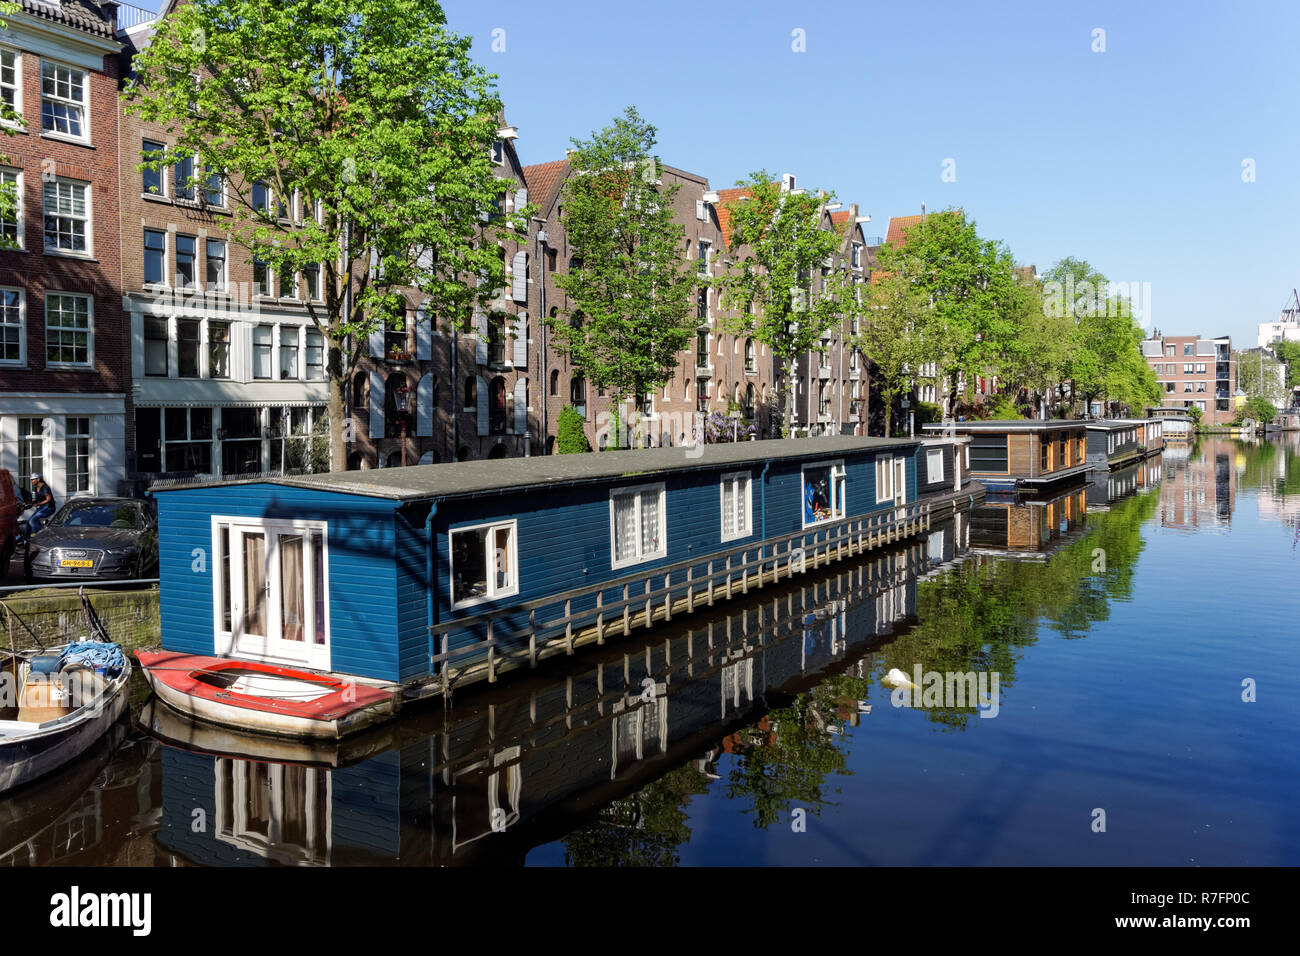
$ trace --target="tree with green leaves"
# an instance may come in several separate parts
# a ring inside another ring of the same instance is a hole
[[[874,363],[873,385],[884,407],[885,437],[893,435],[892,411],[895,400],[913,388],[920,368],[929,358],[931,327],[934,317],[926,296],[904,275],[893,273],[880,275],[867,287],[868,303],[861,316],[858,334],[850,338],[849,345],[859,351]]]
[[[1160,396],[1155,374],[1141,354],[1142,331],[1133,320],[1131,307],[1127,300],[1112,293],[1108,279],[1086,261],[1067,256],[1043,274],[1045,308],[1051,315],[1067,317],[1072,325],[1068,379],[1072,406],[1081,398],[1085,411],[1095,399],[1103,397],[1139,410],[1157,402]]]
[[[783,407],[784,435],[788,438],[793,433],[795,365],[800,355],[819,348],[825,332],[842,324],[852,309],[853,291],[842,270],[832,267],[846,236],[823,225],[826,206],[834,201],[833,193],[786,189],[763,170],[736,184],[744,190],[744,197],[726,204],[731,226],[731,260],[725,273],[714,281],[723,290],[723,304],[730,312],[719,320],[720,327],[734,335],[751,337],[770,348],[780,365],[779,397]],[[814,286],[815,276],[823,280]]]
[[[1280,361],[1286,364],[1286,387],[1289,392],[1300,384],[1300,341],[1288,340],[1276,340],[1270,346]]]
[[[660,165],[655,155],[656,129],[629,106],[612,124],[585,140],[573,140],[569,175],[561,189],[562,222],[575,261],[567,273],[556,273],[555,282],[568,295],[569,307],[547,320],[558,348],[564,350],[592,387],[609,390],[613,409],[629,397],[637,402],[672,378],[680,354],[691,343],[696,325],[691,302],[696,280],[681,252],[685,228],[674,219],[673,202],[679,186],[662,184]]]
[[[437,0],[191,0],[159,20],[147,47],[137,55],[124,97],[128,111],[166,128],[176,141],[166,151],[145,156],[140,168],[162,169],[183,157],[198,157],[200,195],[210,176],[225,178],[228,216],[213,216],[212,225],[279,275],[321,268],[324,302],[306,305],[327,349],[331,463],[335,470],[346,467],[344,391],[350,372],[375,327],[395,325],[405,316],[405,289],[416,289],[430,311],[448,325],[468,327],[475,306],[504,285],[504,268],[497,245],[485,239],[483,227],[512,183],[496,176],[489,152],[498,132],[501,104],[489,75],[470,60],[470,39],[451,32]],[[504,227],[523,228],[527,221],[519,211]]]
[[[1236,364],[1238,386],[1251,398],[1261,397],[1274,406],[1283,405],[1287,402],[1289,390],[1286,386],[1286,369],[1284,363],[1275,357],[1264,355],[1257,350],[1250,353],[1234,350],[1233,359]]]
[[[947,398],[949,415],[958,397],[958,383],[995,372],[1003,356],[1018,335],[1019,296],[1011,251],[1002,243],[983,238],[960,209],[938,211],[908,228],[904,241],[880,247],[876,269],[905,276],[928,298],[935,313],[933,326],[940,334],[931,338],[933,351],[928,360],[937,363],[941,377],[948,380]]]
[[[574,407],[567,405],[561,409],[557,421],[556,448],[557,454],[570,454],[591,452],[591,448],[585,433],[585,419]]]

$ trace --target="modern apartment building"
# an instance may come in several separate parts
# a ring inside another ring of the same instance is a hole
[[[1172,336],[1163,334],[1157,329],[1141,343],[1142,354],[1156,374],[1161,392],[1161,406],[1197,407],[1201,412],[1203,425],[1222,425],[1230,423],[1236,415],[1237,372],[1229,335],[1208,339],[1195,335]]]
[[[131,401],[129,335],[120,295],[120,212],[118,204],[119,52],[116,4],[69,0],[59,3],[21,0],[0,33],[0,95],[19,114],[11,135],[0,136],[0,176],[17,190],[18,215],[0,224],[5,246],[0,252],[0,464],[26,486],[31,473],[43,472],[59,502],[76,493],[116,493],[125,468]]]

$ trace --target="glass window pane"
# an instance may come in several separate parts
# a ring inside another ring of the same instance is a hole
[[[488,592],[487,569],[487,529],[479,528],[451,533],[453,588],[453,603],[486,596]]]

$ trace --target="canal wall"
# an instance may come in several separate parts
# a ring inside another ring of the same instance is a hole
[[[6,649],[24,650],[55,645],[88,636],[89,631],[77,591],[66,588],[38,588],[0,596],[0,645]],[[158,644],[160,630],[160,605],[158,588],[153,587],[139,590],[85,590],[91,607],[112,640],[122,645],[127,652]]]

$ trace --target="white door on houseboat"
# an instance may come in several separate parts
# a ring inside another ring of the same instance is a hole
[[[325,529],[292,523],[271,523],[253,526],[232,523],[218,528],[218,653],[225,635],[228,640],[228,652],[237,657],[261,661],[300,665],[326,670],[330,668],[328,632]]]
[[[896,507],[895,518],[900,521],[904,520],[906,515],[904,505],[906,501],[906,459],[900,457],[893,460],[893,466],[895,471],[894,478],[894,500]]]

